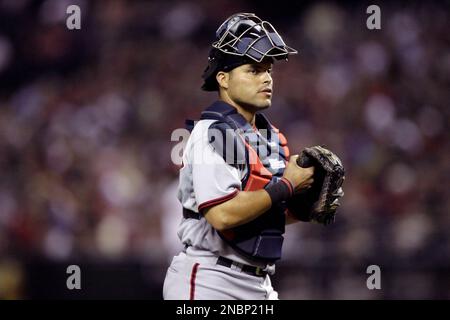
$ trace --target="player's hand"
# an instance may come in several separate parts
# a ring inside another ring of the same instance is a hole
[[[292,155],[289,160],[284,172],[283,177],[287,179],[291,182],[294,187],[296,193],[310,188],[314,180],[313,179],[314,171],[314,167],[301,168],[297,163],[297,159],[300,155]]]

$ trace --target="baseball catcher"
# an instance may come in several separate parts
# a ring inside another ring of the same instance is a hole
[[[345,178],[345,171],[341,161],[333,152],[321,146],[313,146],[315,147],[305,148],[297,159],[297,164],[304,168],[312,166],[315,168],[314,175],[314,181],[310,188],[291,197],[287,202],[289,213],[300,221],[311,221],[326,225],[334,222],[336,211],[340,204],[339,200],[344,194],[342,187],[343,182]]]
[[[261,19],[252,13],[237,13],[227,18],[216,31],[216,39],[211,45],[207,66],[203,74],[203,91],[217,91],[217,99],[201,111],[198,121],[187,119],[186,128],[191,132],[183,154],[183,165],[180,169],[178,198],[183,207],[178,233],[184,248],[172,261],[167,271],[163,289],[163,299],[267,300],[278,299],[278,292],[273,288],[270,277],[275,274],[277,261],[281,259],[286,225],[303,221],[312,221],[324,224],[332,223],[343,192],[341,188],[344,177],[344,169],[338,157],[328,150],[319,146],[305,149],[301,154],[291,155],[286,137],[269,119],[263,112],[272,106],[273,87],[272,69],[278,60],[286,60],[297,51],[287,45],[271,23]]]

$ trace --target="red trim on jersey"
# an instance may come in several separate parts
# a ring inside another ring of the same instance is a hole
[[[211,200],[205,202],[199,205],[199,211],[200,211],[206,208],[222,203],[229,200],[233,198],[238,194],[238,190],[236,188],[235,191],[225,196]]]
[[[190,300],[195,300],[195,281],[199,265],[199,263],[195,263],[192,270],[191,274],[190,285]]]

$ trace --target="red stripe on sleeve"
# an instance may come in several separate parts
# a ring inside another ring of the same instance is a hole
[[[235,191],[225,196],[211,200],[205,202],[199,205],[199,211],[200,211],[206,208],[222,203],[229,200],[233,198],[238,194],[238,190],[236,188]]]

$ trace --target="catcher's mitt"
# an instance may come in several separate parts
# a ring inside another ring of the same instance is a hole
[[[334,222],[336,211],[340,204],[339,200],[344,194],[342,187],[343,182],[345,178],[345,171],[341,161],[336,155],[324,147],[317,146],[305,148],[297,159],[297,164],[302,167],[315,166],[314,177],[314,181],[311,188],[293,196],[287,203],[288,210],[298,219],[304,221],[312,221],[327,225]]]

